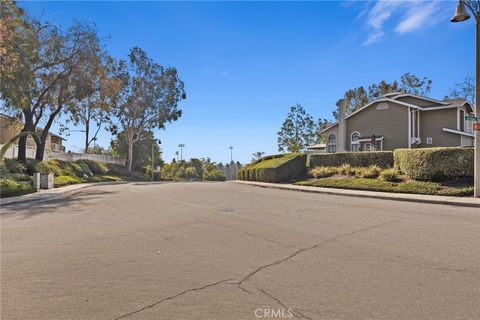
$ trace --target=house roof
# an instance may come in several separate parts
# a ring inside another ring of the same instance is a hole
[[[0,113],[0,117],[8,118],[9,119],[15,121],[22,122],[21,120],[15,117],[2,113]],[[59,138],[65,141],[66,141],[66,139],[59,135],[55,134],[51,132],[47,133],[51,136]],[[37,127],[37,131],[42,132],[43,132],[44,129],[40,127]]]
[[[374,104],[380,102],[390,102],[423,111],[428,111],[442,109],[457,108],[465,106],[473,113],[473,108],[467,100],[463,99],[457,99],[447,100],[441,101],[429,98],[403,93],[395,92],[386,94],[380,98],[371,102],[345,117],[347,119],[352,116],[360,112]],[[428,106],[420,106],[398,100],[396,100],[402,97],[411,97],[426,101],[432,102],[436,103]],[[338,121],[330,126],[320,131],[321,134],[327,131],[338,124]]]

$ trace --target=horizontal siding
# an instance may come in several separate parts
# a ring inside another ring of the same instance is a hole
[[[426,111],[421,112],[420,119],[421,126],[420,131],[422,142],[418,147],[446,147],[461,146],[461,136],[453,133],[444,132],[442,128],[457,129],[457,108],[452,108],[450,109]],[[432,137],[432,144],[428,145],[426,143],[426,137]]]
[[[376,110],[378,103],[376,103],[360,112],[346,119],[346,123],[347,133],[346,137],[347,141],[347,149],[350,150],[350,141],[351,135],[354,131],[358,131],[363,136],[384,136],[383,145],[383,150],[392,150],[398,148],[404,148],[408,147],[408,107],[403,106],[392,102],[388,102],[389,109],[381,110]]]

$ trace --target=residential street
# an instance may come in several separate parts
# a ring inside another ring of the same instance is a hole
[[[480,319],[480,209],[471,208],[367,199],[261,188],[233,183],[135,183],[90,187],[63,199],[1,207],[1,319],[271,319],[270,308],[288,319],[290,308],[294,318],[319,319]]]

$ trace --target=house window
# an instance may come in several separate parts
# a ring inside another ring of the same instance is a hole
[[[336,152],[336,138],[335,134],[330,134],[328,137],[328,141],[327,152],[332,153]]]
[[[359,140],[361,136],[359,132],[356,131],[351,134],[351,151],[357,152],[355,151],[360,151],[360,145]]]

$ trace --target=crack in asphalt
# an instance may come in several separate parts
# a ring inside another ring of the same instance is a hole
[[[379,223],[375,225],[356,230],[333,237],[327,240],[306,248],[299,249],[288,256],[284,258],[268,264],[259,267],[244,277],[240,281],[232,282],[236,279],[226,279],[202,286],[188,289],[150,304],[134,311],[122,315],[113,319],[116,320],[123,319],[158,305],[166,301],[172,300],[191,292],[199,291],[216,286],[220,284],[236,285],[241,290],[250,294],[252,293],[241,286],[242,284],[258,273],[270,267],[283,263],[304,252],[312,250],[337,240],[343,238],[351,236],[361,232],[377,228],[400,220],[404,218],[397,218]],[[287,306],[277,298],[268,293],[264,290],[257,287],[257,289],[274,300],[285,308]],[[297,311],[297,317],[305,319],[312,319]],[[202,222],[199,219],[195,217],[196,221]]]
[[[280,264],[287,261],[296,256],[304,252],[312,250],[332,242],[342,238],[348,237],[364,231],[370,230],[376,228],[377,228],[400,220],[404,218],[399,218],[390,220],[371,226],[356,230],[351,232],[338,235],[325,241],[321,242],[309,247],[300,249],[294,252],[288,256],[284,258],[259,267],[240,280],[238,283],[239,287],[245,282],[255,275],[263,270]]]
[[[119,316],[113,319],[117,320],[125,318],[131,316],[135,314],[151,308],[166,301],[175,299],[176,298],[186,294],[190,292],[193,292],[202,290],[219,285],[220,284],[233,280],[234,279],[227,279],[219,281],[199,287],[198,287],[187,289],[181,292],[171,296],[165,298],[155,302],[136,310]]]
[[[269,297],[275,301],[280,305],[287,310],[291,310],[294,317],[304,319],[312,320],[313,319],[305,315],[299,311],[287,306],[287,305],[282,302],[281,300],[269,293],[263,289],[255,285],[256,289],[263,293],[265,295]]]

